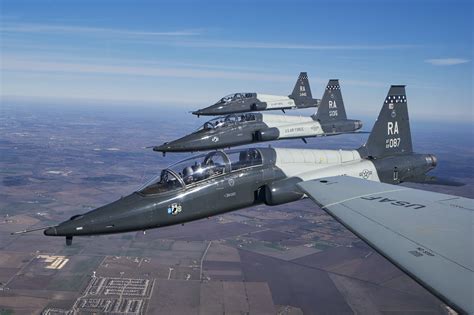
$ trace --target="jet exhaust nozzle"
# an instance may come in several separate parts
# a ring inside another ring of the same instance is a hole
[[[435,155],[431,154],[429,154],[426,158],[427,163],[431,168],[435,168],[437,166],[438,160],[437,162],[437,157]]]

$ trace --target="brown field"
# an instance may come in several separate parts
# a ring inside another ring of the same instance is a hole
[[[90,237],[75,237],[72,246],[66,248],[64,238],[46,237],[40,231],[22,235],[9,235],[14,231],[51,225],[119,198],[131,192],[165,166],[184,156],[179,154],[163,157],[142,148],[158,141],[163,141],[194,127],[196,121],[187,120],[163,129],[176,114],[156,112],[131,119],[128,114],[110,112],[106,115],[92,108],[67,110],[62,107],[43,111],[19,106],[7,106],[0,116],[5,132],[0,135],[0,309],[12,310],[17,314],[38,314],[50,308],[69,310],[79,302],[92,308],[94,296],[83,296],[95,277],[144,279],[152,283],[149,294],[140,301],[143,313],[178,314],[220,314],[225,313],[278,314],[407,314],[446,314],[442,303],[382,257],[377,254],[308,200],[272,207],[260,205],[220,216],[181,225],[142,232]],[[65,256],[68,261],[61,270],[47,269],[47,264],[37,255]],[[342,140],[330,137],[314,142],[315,147],[338,148]],[[473,196],[473,179],[464,178],[468,186],[446,190],[457,194]],[[459,177],[470,164],[457,158],[459,163],[452,164]],[[121,307],[116,292],[112,302]],[[347,138],[345,144],[353,146],[355,140]],[[108,303],[110,297],[100,296],[102,303]],[[9,112],[8,119],[1,119],[5,112]],[[283,145],[295,146],[293,141]],[[112,152],[106,148],[119,148]]]

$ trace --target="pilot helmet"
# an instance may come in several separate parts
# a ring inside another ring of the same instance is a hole
[[[183,173],[183,177],[192,176],[193,172],[193,170],[191,166],[186,166],[188,167],[184,168]]]

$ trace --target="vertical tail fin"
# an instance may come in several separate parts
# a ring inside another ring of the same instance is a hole
[[[341,120],[347,119],[347,117],[341,92],[339,82],[339,80],[335,79],[330,79],[327,85],[321,101],[318,108],[317,113],[313,115],[313,119],[323,122]]]
[[[398,154],[404,154],[413,152],[411,135],[405,89],[405,85],[392,85],[384,102],[382,108],[370,134],[366,143],[359,150],[361,156],[366,157],[376,158]]]
[[[307,106],[310,106],[312,102],[313,103],[311,90],[308,79],[308,76],[306,72],[301,72],[297,80],[292,93],[288,96],[293,99],[297,105],[299,104],[303,104]]]

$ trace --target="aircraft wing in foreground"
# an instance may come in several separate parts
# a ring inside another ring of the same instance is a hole
[[[456,310],[470,314],[474,314],[474,200],[455,196],[425,191],[346,176],[337,176],[303,182],[297,184],[313,201],[337,220],[425,287]]]

